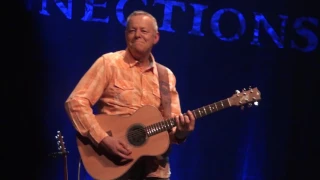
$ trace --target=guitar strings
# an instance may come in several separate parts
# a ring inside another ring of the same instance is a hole
[[[118,137],[119,139],[126,140],[131,137],[138,135],[142,133],[147,137],[148,136],[151,134],[152,136],[152,133],[148,133],[147,130],[148,132],[147,128],[150,128],[149,131],[154,132],[155,132],[159,133],[164,131],[168,129],[169,127],[171,128],[175,127],[170,124],[165,123],[165,125],[161,125],[161,127],[154,127],[148,126],[131,131],[130,130],[128,134],[124,136]],[[173,119],[168,119],[171,120]],[[164,130],[163,128],[164,126]],[[160,130],[162,131],[159,131]]]
[[[130,131],[127,135],[119,137],[118,138],[118,139],[128,141],[129,137],[132,137],[140,133],[144,133],[145,137],[144,135],[144,138],[149,137],[150,137],[146,131],[146,127],[145,127],[141,129],[136,129],[132,131]],[[131,143],[127,143],[127,144],[129,147],[133,147],[135,146],[131,145]],[[158,133],[163,132],[165,131],[158,131]]]
[[[160,127],[154,126],[153,128],[151,125],[131,131],[126,135],[125,136],[117,137],[118,139],[127,140],[128,140],[128,138],[135,136],[142,133],[146,137],[154,135],[153,133],[157,134],[164,131],[163,127],[164,128],[167,130],[170,128],[168,127],[172,128],[176,126],[176,124],[173,124],[168,121],[170,121],[174,120],[174,118],[170,118],[168,119],[163,121],[164,123],[165,124],[159,124],[160,123],[161,121],[156,124],[158,124],[160,125]],[[212,113],[220,109],[214,108],[215,111],[212,111],[211,106],[212,104],[209,105],[201,107],[203,108],[201,109],[205,109],[206,107],[210,107],[210,113]],[[194,114],[195,118],[198,118],[196,113],[195,112],[196,110],[195,110],[190,111]],[[199,111],[200,111],[201,108],[196,109]],[[184,113],[181,115],[185,115],[188,113]],[[223,105],[223,101],[218,101],[222,103]],[[201,113],[200,112],[200,117],[202,117]],[[169,122],[169,125],[166,123]],[[205,113],[206,115],[209,113]],[[151,129],[148,130],[148,127],[149,128]],[[212,103],[214,104],[216,103]],[[154,125],[156,125],[155,123]],[[229,103],[229,100],[228,101]],[[148,132],[149,131],[149,134]]]
[[[122,136],[119,138],[133,137],[137,135],[141,135],[139,134],[143,135],[148,136],[151,134],[149,133],[148,132],[147,127],[143,127],[145,128],[136,129],[128,132],[128,134],[124,136]],[[150,128],[149,132],[150,131],[153,131],[154,128]],[[158,130],[154,130],[155,131],[158,131],[160,133]]]

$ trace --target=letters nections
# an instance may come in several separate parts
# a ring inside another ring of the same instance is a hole
[[[246,20],[243,14],[238,10],[231,8],[224,8],[216,11],[211,15],[210,25],[212,32],[219,40],[230,42],[238,40],[245,32],[246,28]],[[206,36],[201,30],[202,18],[203,13],[209,6],[197,3],[184,3],[183,1],[171,0],[153,0],[153,6],[164,6],[164,13],[162,25],[159,29],[160,30],[174,33],[175,31],[172,27],[172,21],[173,7],[179,8],[184,12],[186,12],[186,6],[189,6],[193,8],[193,18],[189,20],[193,20],[192,26],[188,32],[188,34],[198,36]],[[278,48],[284,48],[285,30],[287,23],[288,16],[284,15],[278,15],[281,20],[280,33],[277,33],[267,20],[263,14],[258,12],[253,12],[254,16],[254,26],[251,45],[260,46],[259,37],[261,28],[265,30]],[[296,34],[304,38],[307,43],[302,47],[297,44],[294,40],[290,40],[290,47],[303,52],[310,52],[315,50],[318,45],[318,37],[313,31],[305,27],[305,23],[309,24],[316,27],[318,26],[318,19],[311,17],[300,17],[294,20],[293,27],[296,33]],[[105,23],[109,23],[111,17],[98,18],[94,17],[94,10],[97,8],[106,8],[109,0],[107,0],[103,3],[97,3],[93,0],[86,0],[85,5],[84,14],[80,19],[87,22],[91,21]],[[221,16],[225,13],[232,13],[239,21],[240,26],[237,32],[233,36],[229,37],[224,36],[219,27]],[[53,1],[67,19],[72,19],[72,12],[73,0],[68,0],[66,4],[59,0],[41,0],[41,9],[39,12],[41,15],[50,16],[47,7],[47,1]],[[125,26],[126,19],[123,12],[124,7],[129,0],[117,0],[116,9],[116,16],[115,16],[120,24]],[[152,1],[142,0],[141,1],[145,6]],[[31,0],[29,0],[28,6],[31,10]]]

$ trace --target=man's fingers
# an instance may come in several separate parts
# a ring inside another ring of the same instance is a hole
[[[133,159],[132,157],[119,152],[116,154],[118,155],[124,159],[130,160]]]
[[[189,118],[195,120],[195,117],[193,113],[189,110],[188,109],[187,113],[189,116]]]
[[[179,128],[180,127],[180,123],[179,116],[176,116],[175,118],[176,122],[176,126]]]
[[[179,117],[179,119],[181,126],[184,126],[185,125],[185,121],[184,116],[182,113]]]
[[[186,124],[187,126],[190,122],[188,115],[184,115],[185,126]]]
[[[121,157],[127,159],[132,159],[131,155],[130,157],[131,152],[130,152],[123,147],[121,146],[120,145],[117,149],[117,154]]]
[[[130,151],[129,148],[128,144],[123,141],[124,140],[119,140],[120,145],[127,150]]]

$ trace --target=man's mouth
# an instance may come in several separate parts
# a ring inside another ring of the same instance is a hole
[[[134,43],[145,43],[142,41],[134,41]]]

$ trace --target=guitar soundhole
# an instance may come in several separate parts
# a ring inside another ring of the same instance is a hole
[[[141,125],[133,125],[128,131],[127,136],[129,143],[135,146],[139,146],[143,145],[146,141],[146,131],[145,131],[143,126]]]

